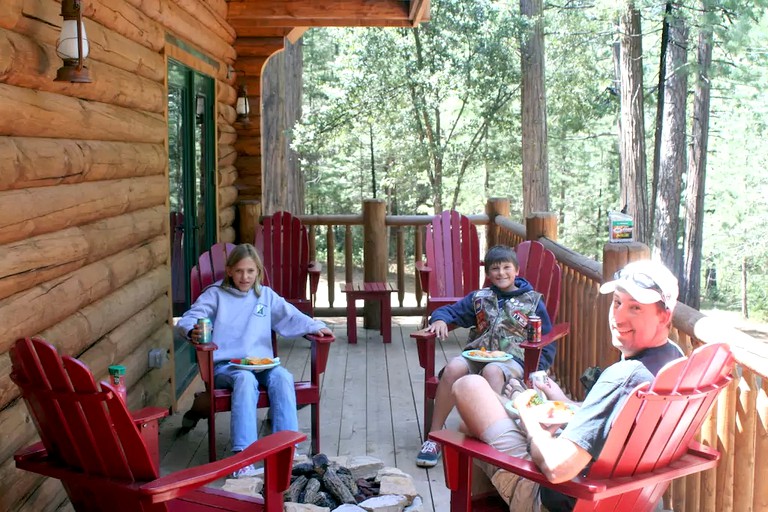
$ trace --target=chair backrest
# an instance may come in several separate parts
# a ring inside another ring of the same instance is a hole
[[[10,351],[12,366],[11,378],[19,387],[49,457],[66,468],[85,476],[97,476],[128,482],[151,481],[159,476],[146,445],[133,421],[125,404],[112,386],[105,382],[97,385],[91,372],[83,363],[69,356],[61,357],[54,346],[39,338],[24,338],[16,341]],[[80,485],[65,485],[74,504],[84,495],[92,501],[105,500],[101,506],[92,506],[93,510],[111,510],[110,501],[117,499],[109,493],[88,491],[86,479],[80,478]],[[94,487],[100,485],[97,479]]]
[[[555,255],[538,241],[526,241],[517,245],[515,249],[519,266],[519,276],[525,278],[536,291],[543,294],[547,312],[552,322],[556,321],[559,306],[561,291],[561,269],[557,262]]]
[[[203,289],[217,281],[224,278],[226,269],[226,262],[230,252],[235,248],[235,245],[230,243],[216,243],[207,251],[200,255],[197,265],[192,268],[190,281],[191,297],[193,303],[199,296]]]
[[[308,269],[310,260],[308,234],[306,226],[297,218],[288,212],[280,211],[269,217],[264,218],[262,225],[257,225],[255,235],[255,247],[262,257],[266,275],[270,287],[277,293],[287,300],[307,300]]]
[[[481,260],[479,242],[476,228],[469,218],[453,210],[436,215],[426,229],[426,241],[425,245],[427,264],[432,270],[429,275],[429,297],[462,297],[480,288],[480,270]]]
[[[728,344],[721,343],[705,345],[694,350],[688,358],[679,358],[662,368],[652,383],[638,386],[626,401],[611,429],[605,445],[598,459],[592,466],[589,473],[589,478],[620,478],[648,472],[658,468],[667,466],[684,455],[721,389],[728,385],[732,379],[734,357]]]

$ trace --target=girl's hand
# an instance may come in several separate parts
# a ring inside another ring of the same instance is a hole
[[[332,332],[329,328],[325,327],[313,333],[314,334],[318,336],[332,336]]]
[[[437,339],[443,339],[447,338],[448,334],[448,328],[447,323],[441,320],[438,320],[428,326],[425,330],[428,332],[435,332]]]
[[[195,344],[199,344],[202,336],[202,334],[198,326],[196,324],[195,327],[189,331],[187,335],[191,342]]]

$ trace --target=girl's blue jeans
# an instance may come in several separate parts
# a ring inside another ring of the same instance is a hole
[[[228,388],[232,390],[231,414],[231,443],[233,452],[241,451],[257,440],[258,436],[257,406],[259,395],[259,385],[266,388],[270,403],[272,427],[273,432],[287,430],[298,431],[298,419],[293,375],[281,366],[259,372],[239,369],[228,363],[215,365],[214,374],[214,384],[216,388]]]

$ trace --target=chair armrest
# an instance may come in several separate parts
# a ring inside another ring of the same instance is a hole
[[[311,342],[311,380],[313,384],[319,384],[319,376],[325,372],[329,354],[330,344],[335,341],[335,336],[331,335],[320,336],[313,334],[308,334],[303,336]]]
[[[432,269],[428,266],[421,260],[415,262],[415,266],[421,283],[421,287],[424,292],[428,294],[429,292],[429,276]]]
[[[577,477],[570,481],[556,484],[549,481],[532,461],[509,456],[476,439],[457,432],[443,430],[429,434],[429,438],[440,443],[443,448],[443,454],[446,485],[453,491],[471,489],[471,471],[468,472],[468,478],[461,479],[461,465],[470,470],[473,458],[482,460],[567,495],[580,499],[592,501],[619,495],[632,490],[645,488],[659,483],[714,467],[717,463],[716,456],[713,460],[712,450],[706,449],[705,456],[699,456],[700,445],[690,447],[688,453],[668,466],[645,473],[626,477],[607,479],[595,479],[588,477]]]
[[[135,424],[148,423],[146,422],[156,421],[169,415],[169,412],[167,408],[155,407],[146,407],[135,411],[130,411],[133,420]]]
[[[152,503],[164,502],[179,496],[190,490],[195,489],[229,474],[235,470],[261,460],[265,460],[265,472],[269,474],[270,491],[282,494],[290,484],[290,470],[296,445],[307,438],[306,434],[290,431],[280,431],[258,440],[239,453],[224,459],[173,473],[140,486],[139,491],[148,497]],[[285,474],[274,474],[278,472]]]
[[[524,342],[520,344],[520,347],[527,349],[540,349],[568,335],[570,331],[570,324],[567,322],[555,324],[548,334],[542,336],[541,342],[536,343]]]
[[[14,459],[17,463],[29,460],[37,460],[47,458],[47,450],[41,441],[20,449],[14,454]]]
[[[213,352],[219,347],[213,342],[205,344],[193,344],[199,369],[200,375],[209,392],[213,387]]]
[[[310,261],[308,266],[309,282],[309,287],[310,295],[312,296],[316,295],[318,289],[320,276],[322,268],[320,263],[315,261]]]
[[[436,333],[424,329],[410,333],[410,336],[416,340],[417,344],[417,351],[420,365],[425,371],[425,379],[427,380],[435,376],[435,349]],[[450,331],[458,327],[454,324],[448,324],[448,330]]]

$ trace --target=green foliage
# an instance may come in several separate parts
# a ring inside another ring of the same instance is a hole
[[[521,218],[522,202],[519,35],[522,27],[515,2],[432,0],[432,20],[416,29],[312,29],[304,36],[304,114],[294,136],[306,176],[309,213],[358,213],[363,199],[375,195],[387,199],[392,214],[432,213],[436,204],[470,213],[482,211],[487,197],[512,197],[512,217]],[[675,3],[690,29],[688,63],[691,91],[695,85],[696,53],[699,30],[712,29],[715,45],[711,74],[712,108],[705,207],[706,211],[702,269],[716,267],[719,285],[713,299],[738,307],[741,294],[741,265],[746,260],[750,309],[768,310],[768,251],[764,242],[768,237],[768,172],[768,145],[763,143],[768,125],[765,91],[768,87],[768,27],[765,14],[766,0],[691,0]],[[619,103],[615,80],[613,53],[620,2],[577,0],[545,6],[547,114],[551,206],[559,215],[561,243],[597,260],[607,236],[607,211],[620,209],[618,135]],[[652,160],[661,31],[665,1],[635,0],[642,14],[647,148],[647,162]],[[337,256],[343,252],[343,234],[336,235]],[[361,238],[353,246],[362,248]]]

